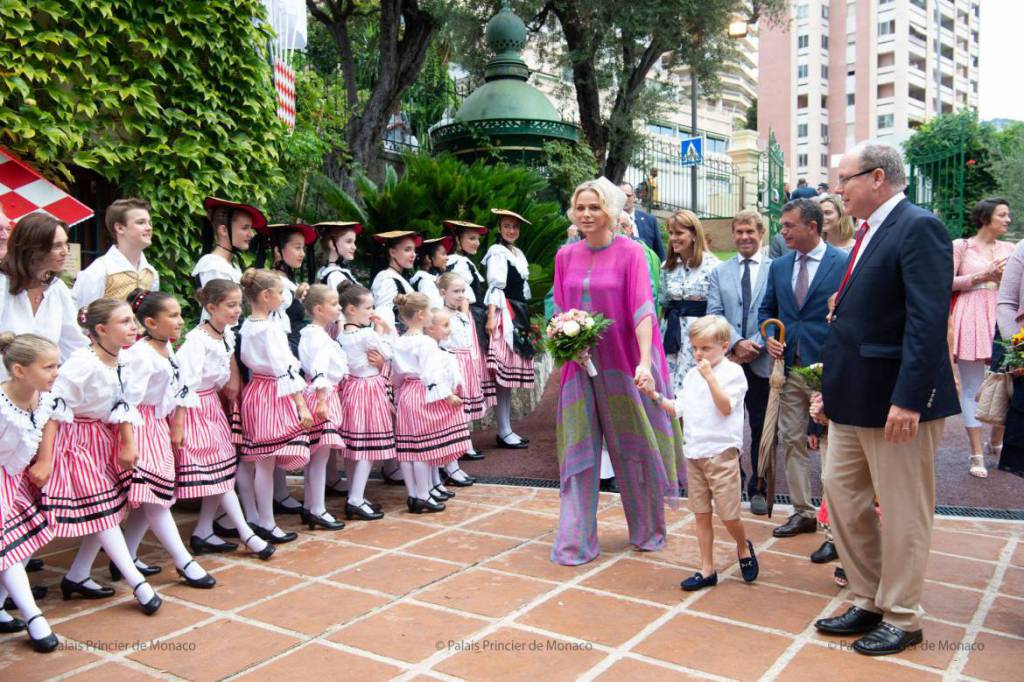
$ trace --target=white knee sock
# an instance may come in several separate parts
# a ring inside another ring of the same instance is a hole
[[[351,483],[353,480],[355,473],[357,460],[346,458],[344,458],[344,468],[346,480],[349,489],[351,489]]]
[[[126,545],[132,557],[137,560],[139,548],[141,541],[149,527],[145,512],[141,506],[133,510],[129,513],[123,529],[123,533]]]
[[[219,496],[219,503],[226,513],[235,523],[236,528],[238,529],[240,538],[250,550],[257,552],[261,551],[268,543],[264,540],[258,537],[247,523],[236,495],[231,489]]]
[[[520,442],[519,437],[513,432],[511,424],[511,409],[512,405],[511,398],[511,389],[499,386],[497,389],[497,402],[495,411],[495,415],[497,424],[497,432],[500,437],[510,443],[516,443]]]
[[[405,469],[401,467],[401,463],[394,459],[383,462],[381,466],[382,473],[391,478],[396,478],[399,480],[405,480]]]
[[[426,462],[413,462],[412,464],[415,481],[415,489],[416,493],[414,496],[421,500],[426,500],[430,499],[431,477],[430,471],[434,468],[433,465]]]
[[[614,477],[615,475],[612,465],[610,455],[607,447],[603,447],[601,456],[600,473],[600,479],[608,479]]]
[[[246,519],[250,525],[258,520],[259,514],[255,496],[255,463],[251,462],[240,461],[237,468],[236,481],[237,496],[245,514]]]
[[[23,564],[15,563],[3,572],[0,576],[0,581],[20,612],[23,619],[27,621],[33,618],[41,612],[32,594],[31,589]],[[48,636],[52,632],[45,618],[37,618],[28,625],[28,632],[32,638],[38,639]]]
[[[348,503],[357,507],[365,501],[364,497],[367,480],[372,467],[372,462],[367,460],[350,460],[346,459],[346,470],[351,461],[353,470],[349,479],[350,483],[348,499]]]
[[[255,494],[259,525],[271,532],[276,526],[273,509],[274,493],[274,477],[276,468],[274,458],[267,458],[256,463],[255,480]]]
[[[331,454],[329,447],[320,447],[310,453],[310,461],[305,470],[305,480],[306,496],[304,500],[304,505],[312,514],[321,515],[326,513],[325,500],[326,470],[327,462]]]
[[[287,481],[287,475],[284,469],[275,468],[274,475],[274,499],[280,503],[289,502],[285,506],[292,509],[296,509],[302,506],[295,498],[291,496]]]
[[[195,579],[203,577],[206,572],[192,557],[182,542],[177,527],[174,522],[170,509],[154,504],[143,504],[142,508],[153,532],[161,544],[171,556],[176,567],[184,571],[188,578]]]
[[[139,602],[144,604],[151,600],[155,593],[148,583],[140,586],[140,583],[145,583],[145,578],[137,569],[130,555],[119,527],[115,526],[99,532],[89,537],[96,537],[103,549],[120,571],[134,591],[134,595]]]
[[[468,480],[467,475],[461,469],[457,460],[445,464],[445,469],[451,479],[461,482]]]
[[[84,581],[85,585],[94,589],[100,586],[91,579],[91,571],[96,558],[101,548],[101,542],[98,534],[93,534],[83,537],[77,553],[66,575],[69,581],[80,583]],[[115,528],[120,536],[120,527]]]
[[[339,461],[343,465],[347,465],[347,460],[344,460],[341,451],[337,449],[332,449],[327,460],[325,478],[327,486],[337,490],[342,491],[347,489],[346,484],[350,482],[351,478],[347,476],[343,477]]]
[[[222,495],[212,495],[202,498],[197,523],[192,534],[202,539],[212,540],[215,544],[223,540],[214,535],[213,523],[216,519],[219,508]],[[232,497],[234,497],[234,492],[230,490]]]
[[[409,497],[417,497],[417,491],[413,466],[413,462],[401,462],[399,463],[403,476],[403,480]]]

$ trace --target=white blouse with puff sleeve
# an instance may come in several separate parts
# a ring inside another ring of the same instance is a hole
[[[140,405],[154,406],[157,418],[167,418],[177,407],[194,408],[199,406],[199,396],[183,381],[179,363],[168,341],[169,357],[163,357],[146,338],[142,338],[121,354],[123,362],[131,367],[131,384],[128,390],[131,398]]]
[[[0,464],[8,474],[15,477],[20,476],[36,455],[42,436],[43,429],[49,420],[69,422],[73,419],[65,402],[50,393],[40,393],[35,408],[30,412],[22,409],[14,404],[4,391],[0,388]]]
[[[222,339],[215,339],[205,330],[205,326],[201,325],[188,332],[183,343],[176,354],[180,368],[183,383],[197,393],[210,390],[219,391],[229,381],[231,374],[231,360],[234,354],[234,335],[227,332]]]
[[[313,389],[335,389],[348,372],[348,364],[346,354],[339,343],[330,337],[326,330],[314,324],[301,329],[298,349],[300,362],[307,379]]]
[[[76,350],[60,368],[52,393],[65,401],[68,410],[75,418],[97,420],[111,424],[130,423],[137,426],[142,426],[142,418],[137,409],[137,396],[131,389],[131,367],[121,359],[116,368],[103,364],[90,347]]]
[[[387,360],[391,359],[393,353],[392,344],[395,336],[382,337],[371,326],[354,328],[347,324],[345,329],[338,337],[338,342],[346,355],[349,375],[359,378],[365,378],[380,375],[380,370],[368,362],[367,353],[372,350],[379,352]]]
[[[454,355],[440,348],[435,340],[422,334],[407,334],[398,338],[395,343],[393,366],[396,386],[407,378],[418,378],[427,389],[426,402],[429,403],[444,399],[453,394],[462,383],[461,373]]]
[[[283,397],[302,392],[307,385],[300,373],[300,364],[291,352],[286,332],[273,320],[246,318],[240,329],[241,359],[245,366],[254,374],[267,376],[276,379],[277,397]]]

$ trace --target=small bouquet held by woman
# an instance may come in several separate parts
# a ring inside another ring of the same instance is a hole
[[[554,315],[545,328],[543,346],[552,357],[560,366],[569,361],[579,361],[586,369],[588,376],[593,377],[597,376],[597,370],[589,356],[590,350],[597,344],[605,330],[612,325],[613,321],[606,319],[602,314],[593,314],[577,309],[570,310]]]

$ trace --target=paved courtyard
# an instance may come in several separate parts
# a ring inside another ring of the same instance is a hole
[[[301,531],[300,541],[282,547],[268,563],[243,553],[202,560],[220,582],[212,591],[194,590],[177,583],[164,553],[151,543],[141,557],[165,568],[153,581],[166,602],[156,617],[142,616],[123,583],[112,600],[62,602],[56,587],[74,552],[65,541],[46,547],[47,570],[30,577],[52,588],[41,605],[64,646],[46,657],[30,651],[21,633],[0,638],[0,680],[290,679],[412,680],[724,679],[843,680],[948,679],[1020,680],[1024,645],[1024,523],[938,518],[924,597],[926,643],[900,656],[872,659],[853,653],[846,641],[818,637],[811,622],[846,608],[846,593],[832,582],[832,566],[811,565],[806,556],[821,542],[821,535],[778,540],[771,536],[771,522],[747,516],[748,528],[761,560],[761,578],[751,586],[739,579],[734,557],[715,588],[688,595],[677,585],[697,564],[693,517],[684,509],[669,512],[669,547],[658,553],[631,552],[618,496],[603,494],[599,528],[604,552],[599,560],[578,568],[559,567],[547,561],[558,512],[557,490],[477,485],[460,491],[444,514],[412,516],[404,512],[404,490],[371,483],[368,496],[385,504],[384,521],[351,524],[338,533]],[[720,567],[730,561],[731,545],[718,543]],[[93,575],[109,585],[103,554]],[[280,517],[282,527],[300,531],[296,517]],[[186,533],[193,513],[175,514]]]

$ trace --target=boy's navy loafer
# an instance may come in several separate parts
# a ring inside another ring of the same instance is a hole
[[[681,582],[681,588],[685,591],[695,591],[703,588],[718,585],[717,571],[706,577],[701,572],[697,572]]]
[[[751,556],[747,558],[739,558],[740,571],[745,582],[752,582],[758,577],[759,567],[757,559],[751,541],[747,539],[747,545]]]

